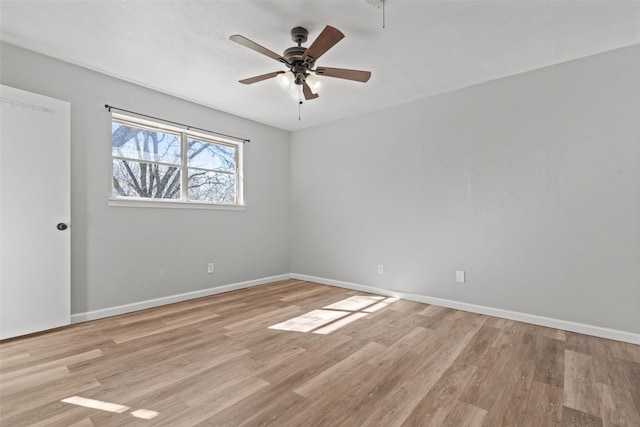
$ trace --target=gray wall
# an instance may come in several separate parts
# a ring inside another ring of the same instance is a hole
[[[640,259],[640,50],[638,45],[294,133],[274,129],[2,43],[0,83],[72,102],[72,313],[77,313],[293,272],[640,333],[640,281],[636,275]],[[106,206],[110,190],[110,116],[102,106],[106,103],[253,139],[245,148],[246,211],[126,208]],[[468,284],[455,284],[455,270],[466,270]],[[216,262],[216,273],[206,275],[206,262]],[[385,275],[376,274],[377,263],[384,263]]]
[[[71,102],[72,252],[72,313],[78,313],[281,274],[290,273],[290,169],[290,133],[217,111],[6,44],[2,44],[0,77],[3,84]],[[111,181],[110,136],[111,115],[102,106],[108,104],[200,127],[248,137],[253,141],[245,146],[245,200],[248,206],[246,211],[107,207]],[[215,261],[215,274],[206,274],[206,264]]]
[[[310,129],[294,132],[291,147],[291,179],[293,210],[292,272],[487,306],[638,333],[640,329],[640,153],[640,45],[625,48]],[[467,271],[467,284],[455,284],[455,270]],[[377,275],[377,263],[384,263],[384,275]]]

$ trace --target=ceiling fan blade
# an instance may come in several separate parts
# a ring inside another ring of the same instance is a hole
[[[357,70],[336,68],[324,67],[316,67],[316,74],[319,75],[330,77],[345,79],[362,82],[367,82],[371,76],[371,72],[367,71],[363,71]]]
[[[241,80],[238,82],[245,84],[252,84],[258,82],[275,77],[279,74],[284,73],[284,71],[277,71],[279,72],[274,72],[261,75]]]
[[[312,92],[310,88],[306,82],[303,82],[303,93],[305,97],[306,100],[311,100],[319,97],[319,95]]]
[[[237,43],[269,57],[276,60],[281,62],[286,63],[286,60],[278,54],[264,47],[241,35],[232,35],[229,39]]]
[[[305,52],[302,59],[309,62],[314,62],[322,56],[327,51],[343,38],[345,37],[343,33],[334,27],[327,25],[320,34]]]

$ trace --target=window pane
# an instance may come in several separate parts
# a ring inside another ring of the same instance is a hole
[[[188,166],[209,169],[213,169],[222,171],[235,172],[236,168],[236,147],[212,143],[191,138],[188,138]]]
[[[189,200],[193,201],[223,203],[235,203],[236,199],[236,193],[235,176],[230,174],[220,173],[209,171],[197,170],[189,169],[188,186],[188,192]]]
[[[113,121],[112,124],[112,155],[115,156],[143,160],[147,160],[180,165],[180,135],[141,128]]]
[[[181,178],[179,167],[160,165],[120,159],[113,159],[113,174],[112,195],[115,197],[133,197],[167,199],[181,199],[181,190],[180,186]]]

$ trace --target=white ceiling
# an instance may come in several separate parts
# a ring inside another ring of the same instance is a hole
[[[386,29],[382,29],[382,11],[365,0],[333,1],[201,1],[59,1],[13,1],[1,0],[1,40],[224,111],[287,130],[295,130],[524,72],[640,42],[640,1],[455,1],[388,0],[386,13]],[[295,26],[305,26],[310,32],[308,45],[327,24],[337,27],[347,36],[321,58],[316,65],[373,71],[371,79],[366,84],[327,77],[320,98],[303,103],[302,121],[298,121],[298,103],[279,87],[274,79],[248,85],[237,83],[239,79],[284,69],[282,64],[228,40],[231,34],[240,34],[278,53],[293,45],[289,32]]]

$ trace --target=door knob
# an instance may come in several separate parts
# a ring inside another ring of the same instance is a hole
[[[68,228],[67,224],[63,223],[58,223],[56,227],[58,230],[62,231],[67,229]]]

